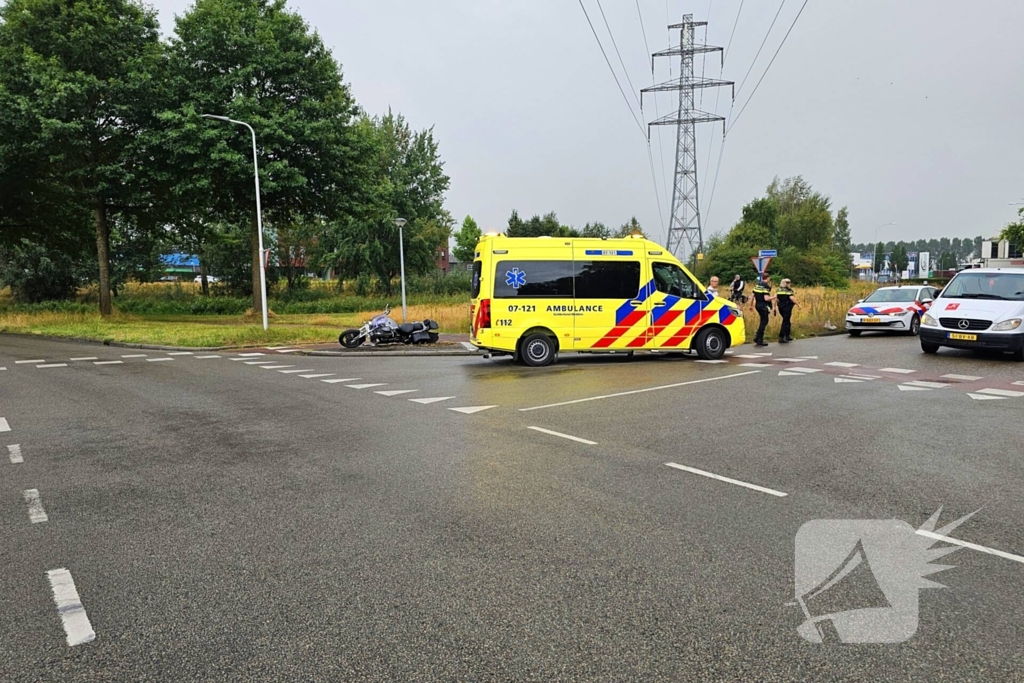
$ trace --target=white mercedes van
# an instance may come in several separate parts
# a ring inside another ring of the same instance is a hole
[[[1015,360],[1024,361],[1024,268],[979,268],[961,271],[949,282],[922,317],[919,337],[922,351],[933,355],[942,346],[966,349],[999,351],[1011,354]]]

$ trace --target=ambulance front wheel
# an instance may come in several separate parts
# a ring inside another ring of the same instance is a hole
[[[699,332],[694,343],[694,347],[699,357],[704,360],[718,360],[723,356],[727,346],[724,333],[720,329],[713,327],[703,329]]]
[[[519,355],[521,359],[526,365],[534,367],[539,367],[548,365],[555,361],[556,350],[555,343],[548,335],[541,333],[537,333],[529,336],[524,339],[520,346]]]

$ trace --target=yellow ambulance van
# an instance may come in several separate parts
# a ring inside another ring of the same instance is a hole
[[[475,249],[472,283],[472,344],[496,354],[510,354],[530,367],[553,363],[561,351],[591,352],[629,352],[637,350],[694,351],[703,359],[719,359],[729,347],[743,343],[745,335],[741,311],[724,298],[707,296],[705,287],[665,248],[639,236],[617,239],[540,237],[536,238],[510,238],[496,233],[483,236]]]

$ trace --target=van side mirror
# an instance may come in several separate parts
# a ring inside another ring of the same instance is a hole
[[[858,299],[856,303],[861,303],[865,300],[863,299]]]

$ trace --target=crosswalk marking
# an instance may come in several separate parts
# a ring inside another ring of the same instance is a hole
[[[384,386],[388,383],[367,383],[365,384],[358,384],[348,385],[349,388],[358,389],[363,389],[380,386]]]
[[[391,397],[404,394],[417,392],[418,390],[413,389],[409,389],[407,390],[393,390],[377,391],[373,393],[375,393],[384,396]]]
[[[331,384],[349,382],[357,381],[363,378],[342,378],[338,379],[325,379],[320,381]]]
[[[283,374],[296,374],[304,372],[309,373],[307,372],[312,372],[316,369],[300,369],[298,370],[292,369],[288,370],[281,370],[280,372]]]
[[[938,389],[947,387],[951,385],[946,383],[915,380],[917,381],[910,381],[905,383],[906,385],[914,387],[932,389]]]
[[[856,363],[838,362],[826,362],[825,365],[835,367],[850,368],[860,366]]]
[[[276,370],[288,368],[293,368],[295,365],[261,365],[260,368],[270,370]]]
[[[916,370],[897,368],[882,368],[877,371],[883,372],[901,374],[910,374],[916,372]]]
[[[98,360],[98,357],[75,357],[68,360],[73,361],[93,361]]]
[[[110,361],[98,361],[93,363],[96,365],[104,365],[119,364],[123,364],[124,362],[120,360],[112,360]]]
[[[318,374],[310,374],[298,375],[302,378],[316,378],[329,377],[334,375],[336,373],[322,373]]]
[[[34,366],[40,368],[51,368],[64,367],[68,367],[68,363],[54,363],[52,364],[42,364]]]
[[[983,378],[979,376],[968,375],[954,374],[946,374],[941,376],[943,378],[964,381],[977,381]]]
[[[1009,398],[1012,398],[1024,396],[1024,392],[1018,391],[1006,390],[994,388],[987,388],[976,391],[980,394],[985,394]]]

